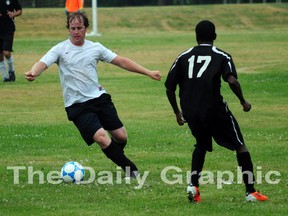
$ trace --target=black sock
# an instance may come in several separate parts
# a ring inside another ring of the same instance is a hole
[[[102,150],[105,155],[116,164],[122,168],[126,173],[126,176],[134,177],[138,174],[138,170],[135,164],[127,158],[124,154],[123,150],[112,140],[111,144],[106,148]]]
[[[237,153],[237,158],[238,164],[242,170],[242,174],[244,183],[246,187],[246,192],[251,193],[255,192],[254,184],[255,180],[253,170],[253,165],[250,154],[249,152],[243,152],[241,153]]]
[[[193,152],[192,155],[192,160],[191,177],[191,184],[194,186],[199,187],[199,181],[200,175],[202,171],[205,159],[206,151],[203,151],[196,147]]]
[[[125,147],[127,143],[128,142],[123,142],[121,143],[117,142],[113,139],[112,139],[114,143],[116,143],[123,151]]]

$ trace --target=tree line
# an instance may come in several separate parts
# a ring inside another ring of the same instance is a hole
[[[246,3],[276,3],[287,2],[288,0],[97,0],[97,7],[115,7],[138,6],[154,6],[177,5],[189,5],[210,4],[223,4]],[[32,7],[51,7],[49,8],[65,7],[65,0],[18,0],[22,6],[27,8]],[[91,7],[93,0],[84,0],[84,7]]]

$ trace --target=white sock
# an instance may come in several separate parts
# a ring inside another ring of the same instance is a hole
[[[0,64],[0,69],[2,73],[3,78],[8,78],[6,68],[5,62],[3,61],[1,61]]]
[[[6,58],[6,60],[8,64],[8,71],[14,71],[14,60],[12,56],[10,58]]]

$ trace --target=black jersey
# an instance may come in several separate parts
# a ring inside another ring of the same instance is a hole
[[[17,11],[18,10],[22,10],[21,6],[18,1],[19,0],[0,0],[0,33],[14,32],[15,30],[15,28],[14,19],[10,18],[7,14],[8,11],[13,12]]]
[[[201,45],[193,47],[180,54],[171,67],[165,83],[165,86],[168,90],[175,91],[178,84],[179,86],[179,91],[180,103],[184,118],[198,118],[202,119],[217,112],[221,111],[225,112],[226,107],[226,103],[224,103],[220,90],[221,86],[221,76],[226,83],[229,75],[233,75],[237,78],[236,69],[231,56],[227,53],[219,49],[214,46],[201,44]]]

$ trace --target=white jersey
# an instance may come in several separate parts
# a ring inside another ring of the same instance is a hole
[[[97,42],[95,43],[86,39],[83,46],[76,46],[71,43],[70,38],[58,44],[53,47],[42,57],[40,61],[44,63],[49,67],[54,63],[57,63],[58,67],[64,100],[65,107],[71,106],[72,104],[85,102],[85,101],[99,97],[101,94],[106,93],[105,89],[101,85],[98,80],[97,66],[98,60],[110,63],[117,55],[113,52],[105,47],[101,44]]]

